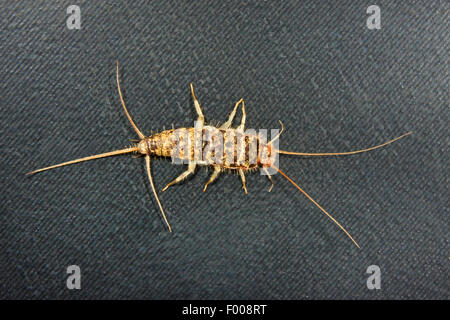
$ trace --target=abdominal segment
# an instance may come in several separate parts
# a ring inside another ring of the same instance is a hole
[[[174,162],[184,163],[193,162],[199,165],[218,166],[224,169],[240,169],[249,170],[259,167],[260,152],[262,151],[262,144],[259,136],[252,132],[249,133],[234,129],[221,129],[211,126],[205,126],[198,129],[194,127],[166,130],[146,138],[147,146],[152,155],[168,157],[172,157]]]

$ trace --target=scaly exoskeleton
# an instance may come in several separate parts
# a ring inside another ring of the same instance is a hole
[[[130,153],[136,153],[145,157],[147,173],[151,187],[165,222],[171,233],[172,229],[168,221],[155,188],[151,172],[151,156],[168,157],[176,158],[188,164],[187,170],[165,186],[162,191],[167,190],[171,185],[181,182],[194,172],[198,165],[213,167],[213,173],[205,185],[203,191],[206,191],[207,186],[216,179],[221,171],[237,171],[242,181],[244,191],[247,195],[245,174],[258,169],[263,170],[271,182],[270,192],[273,186],[273,181],[268,169],[276,170],[310,200],[340,228],[353,242],[359,248],[358,244],[342,225],[337,221],[321,206],[280,169],[275,166],[274,155],[278,154],[308,156],[334,156],[355,154],[370,151],[384,146],[402,138],[412,133],[410,132],[379,145],[357,151],[330,153],[307,153],[293,152],[276,149],[272,143],[277,140],[283,131],[283,126],[280,120],[282,129],[277,136],[267,143],[258,135],[245,133],[245,125],[246,119],[245,104],[243,99],[239,100],[235,105],[227,121],[219,127],[205,125],[205,119],[200,104],[195,95],[193,85],[189,84],[196,111],[198,117],[194,127],[165,130],[161,132],[146,136],[140,131],[132,119],[126,108],[119,82],[119,67],[117,62],[116,69],[116,79],[119,96],[125,113],[131,125],[139,137],[137,144],[131,147],[69,161],[29,172],[28,175],[59,167],[95,159]],[[205,151],[205,145],[202,139],[197,137],[196,133],[201,135],[215,133],[211,136],[221,138],[216,140],[224,141],[221,148],[211,148]],[[240,124],[235,128],[231,127],[239,105],[242,105],[242,116]]]

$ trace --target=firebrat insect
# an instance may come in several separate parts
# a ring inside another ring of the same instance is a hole
[[[342,225],[337,221],[309,195],[271,161],[262,161],[262,154],[272,155],[277,154],[308,156],[329,156],[350,155],[369,151],[382,147],[411,134],[410,132],[382,144],[365,149],[347,152],[323,153],[306,153],[285,151],[273,148],[273,142],[278,139],[283,130],[283,125],[279,134],[268,143],[261,140],[258,135],[243,135],[246,118],[245,107],[243,99],[239,100],[235,105],[227,121],[219,127],[204,126],[205,119],[200,104],[195,95],[193,85],[190,84],[191,93],[198,118],[195,127],[176,129],[184,132],[189,148],[180,154],[181,158],[188,162],[188,169],[164,187],[162,191],[167,190],[172,185],[182,181],[195,171],[197,165],[209,166],[213,168],[213,172],[210,178],[206,183],[203,191],[206,191],[207,186],[216,179],[221,171],[237,171],[242,181],[243,189],[247,194],[245,174],[257,169],[264,170],[271,183],[270,191],[273,186],[272,178],[267,169],[272,168],[278,172],[291,183],[337,225],[351,240],[359,248],[358,244]],[[147,173],[153,193],[170,232],[172,229],[165,214],[154,185],[151,171],[150,156],[172,157],[175,149],[179,146],[181,139],[174,139],[175,129],[167,130],[147,136],[142,133],[135,124],[127,110],[122,94],[119,81],[119,66],[117,62],[116,69],[116,77],[118,92],[124,111],[131,125],[139,137],[137,144],[131,147],[86,157],[31,171],[28,175],[59,167],[95,159],[130,153],[136,153],[145,157]],[[222,154],[215,154],[216,158],[224,161],[213,161],[209,158],[201,161],[196,160],[193,147],[195,145],[194,136],[196,129],[203,131],[209,128],[224,135],[233,135],[233,143],[225,146]],[[237,110],[242,104],[242,119],[239,126],[232,128],[231,126]],[[249,161],[250,144],[257,147],[256,161]],[[243,151],[244,157],[238,161],[236,155],[239,148]],[[226,157],[225,154],[231,154],[231,157]]]

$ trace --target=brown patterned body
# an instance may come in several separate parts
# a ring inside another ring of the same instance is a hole
[[[267,144],[262,142],[261,138],[256,134],[249,134],[237,129],[222,129],[211,126],[205,126],[202,128],[197,129],[193,127],[165,130],[145,138],[138,144],[138,149],[140,153],[148,155],[167,157],[171,157],[185,163],[193,162],[198,165],[209,166],[219,166],[222,171],[227,170],[241,170],[248,171],[256,169],[262,165],[261,160],[263,151],[267,149]]]
[[[376,146],[355,151],[327,153],[311,153],[291,152],[278,149],[271,143],[277,140],[283,130],[283,125],[280,133],[268,143],[263,138],[255,133],[244,132],[246,118],[245,107],[243,99],[237,102],[227,121],[218,128],[204,125],[205,118],[199,102],[195,96],[193,85],[190,84],[191,92],[198,117],[194,127],[166,130],[146,137],[137,127],[126,109],[119,83],[119,67],[117,62],[116,73],[117,86],[120,99],[127,118],[140,139],[139,143],[135,146],[68,161],[29,172],[28,175],[59,167],[91,160],[135,152],[145,155],[147,173],[151,187],[164,219],[170,231],[172,231],[158,196],[151,173],[150,156],[172,157],[188,164],[188,169],[174,180],[167,184],[163,191],[172,185],[181,182],[194,172],[197,165],[211,166],[214,170],[210,178],[205,185],[203,191],[216,179],[221,171],[230,170],[235,170],[239,173],[245,193],[247,193],[245,173],[258,168],[263,170],[271,183],[270,191],[274,185],[268,169],[272,168],[283,176],[311,201],[325,214],[344,231],[357,247],[360,247],[347,231],[324,209],[278,167],[273,156],[280,154],[308,156],[325,156],[348,155],[370,151],[384,146],[412,133],[411,132]],[[242,116],[240,124],[235,128],[231,128],[232,123],[239,105],[242,105]]]

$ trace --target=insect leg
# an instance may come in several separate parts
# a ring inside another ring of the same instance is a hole
[[[186,178],[191,174],[194,173],[196,167],[196,163],[194,162],[190,162],[188,165],[188,169],[179,176],[174,180],[166,185],[162,190],[162,192],[166,191],[171,185],[178,183],[182,181]]]
[[[244,100],[240,99],[242,100],[242,115],[241,124],[236,128],[239,130],[244,130],[244,129],[246,118],[245,105]]]
[[[214,169],[214,171],[210,178],[206,183],[204,187],[203,192],[205,192],[207,188],[207,186],[211,183],[216,179],[220,172],[220,168],[219,166],[215,166]]]
[[[202,127],[204,123],[204,116],[202,112],[200,104],[195,95],[193,85],[191,82],[190,87],[192,96],[198,117],[197,121],[201,122]]]
[[[241,169],[239,169],[239,173],[242,181],[243,187],[245,194],[248,194],[246,186],[246,181],[244,171]]]
[[[270,174],[266,168],[264,166],[263,169],[271,183],[271,187],[269,188],[268,192],[272,192],[271,191],[274,185],[274,183]]]
[[[161,204],[154,185],[153,180],[151,173],[150,156],[148,155],[146,155],[146,165],[148,177],[151,185],[152,190],[154,194],[156,200],[161,211],[163,218],[165,221],[168,227],[170,232],[172,232],[171,226],[170,225],[167,219],[162,206]]]
[[[226,129],[230,128],[231,125],[236,113],[238,107],[241,102],[243,103],[243,99],[240,99],[235,105],[235,106],[229,117],[229,118],[226,122],[222,124],[220,128],[222,129]]]

